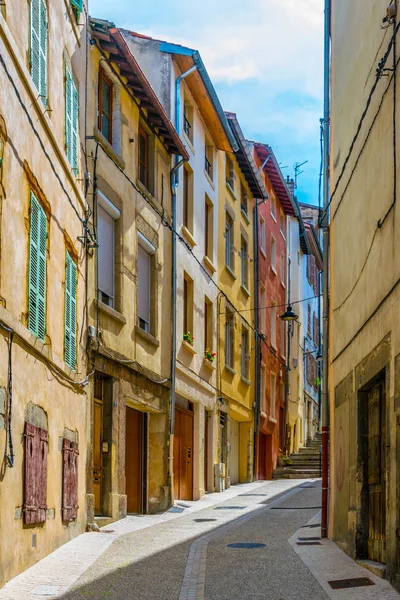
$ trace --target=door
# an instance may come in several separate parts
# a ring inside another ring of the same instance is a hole
[[[369,505],[368,540],[368,559],[385,564],[386,558],[386,477],[385,444],[386,435],[385,416],[385,396],[382,382],[371,390],[368,395],[368,501]]]
[[[103,473],[102,462],[102,443],[103,421],[103,404],[101,399],[95,398],[93,406],[93,487],[95,514],[102,514],[102,477]]]
[[[208,484],[207,486],[208,474],[208,455],[209,433],[209,425],[210,419],[208,411],[205,409],[204,435],[204,489],[207,493]]]
[[[267,444],[266,435],[260,432],[259,437],[259,458],[258,479],[263,480],[267,479],[266,466],[266,460]]]
[[[193,500],[193,411],[189,410],[175,408],[175,415],[174,450],[173,464],[174,474],[174,495],[175,499],[188,500]]]
[[[230,442],[231,446],[230,453],[230,481],[231,485],[235,484],[239,482],[239,456],[240,442],[239,423],[231,418],[230,425]]]
[[[143,417],[143,413],[127,407],[126,410],[126,428],[125,451],[125,471],[126,481],[127,513],[143,513]]]

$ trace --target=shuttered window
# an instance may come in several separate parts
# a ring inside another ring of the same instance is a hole
[[[65,291],[65,361],[72,369],[76,369],[76,300],[77,278],[77,267],[67,251],[66,254],[66,268]]]
[[[149,253],[140,245],[138,247],[138,325],[144,330],[148,332],[150,331],[150,290],[151,274],[150,270],[151,264],[151,258]]]
[[[46,522],[47,500],[47,465],[48,443],[48,434],[46,430],[29,423],[25,423],[24,440],[24,503],[23,508],[25,524],[37,524]]]
[[[83,7],[83,3],[82,0],[70,0],[71,6],[77,10],[79,12],[81,12]]]
[[[47,44],[48,22],[47,8],[45,0],[30,0],[30,63],[32,80],[44,105],[47,106]]]
[[[67,158],[75,174],[78,175],[78,118],[79,104],[78,91],[70,69],[67,64],[65,67],[65,136],[66,152]]]
[[[114,247],[115,223],[113,218],[100,204],[98,207],[98,242],[99,246],[98,251],[98,287],[100,300],[109,306],[113,307],[114,303]]]
[[[35,195],[31,191],[30,232],[29,250],[30,254],[29,259],[28,322],[29,331],[44,341],[46,330],[46,252],[47,230],[47,218]]]
[[[63,470],[62,479],[63,483],[62,488],[62,520],[66,522],[74,521],[77,517],[78,505],[78,458],[79,452],[77,443],[64,438],[63,441]]]

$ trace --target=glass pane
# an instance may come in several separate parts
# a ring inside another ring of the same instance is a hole
[[[111,100],[110,93],[110,87],[108,83],[103,79],[102,82],[102,111],[108,115],[109,117],[110,115],[110,104]]]
[[[109,120],[107,116],[103,113],[102,115],[101,128],[101,132],[105,137],[108,141],[109,137]]]

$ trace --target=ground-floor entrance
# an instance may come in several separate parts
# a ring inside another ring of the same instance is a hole
[[[231,485],[239,483],[240,477],[239,469],[240,459],[240,426],[239,422],[231,418],[230,421],[230,452],[229,457],[230,477],[230,481]]]
[[[125,461],[126,492],[127,500],[127,513],[143,513],[145,505],[145,486],[146,464],[145,456],[146,440],[146,433],[147,429],[146,424],[146,414],[128,407],[127,406],[126,411]]]
[[[193,404],[187,401],[187,408],[180,407],[176,407],[175,412],[174,442],[173,457],[174,493],[174,498],[182,500],[193,500],[193,429],[194,419]]]
[[[258,466],[258,480],[268,480],[272,478],[272,435],[268,435],[264,433],[259,433],[259,443]]]

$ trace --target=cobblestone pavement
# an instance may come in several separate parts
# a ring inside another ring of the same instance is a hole
[[[127,518],[107,527],[113,533],[87,533],[73,540],[5,586],[0,592],[0,600],[34,600],[57,598],[64,600],[262,600],[295,600],[341,598],[389,599],[400,598],[387,582],[377,578],[346,556],[334,543],[322,539],[320,546],[297,546],[298,537],[319,537],[319,527],[306,527],[312,517],[311,524],[319,523],[320,483],[283,480],[236,486],[222,494],[211,494],[196,503],[183,502],[183,513],[168,512],[160,515]],[[367,576],[376,584],[367,588],[333,591],[327,580]],[[249,549],[248,544],[259,545]]]

